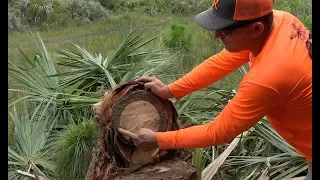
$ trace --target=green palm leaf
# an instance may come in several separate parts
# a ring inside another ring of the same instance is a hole
[[[72,117],[74,113],[74,109],[79,109],[81,110],[91,108],[91,105],[98,102],[101,94],[97,93],[94,94],[83,91],[72,90],[71,94],[67,89],[60,88],[58,77],[53,76],[57,73],[55,65],[46,48],[41,38],[38,33],[39,44],[37,42],[39,53],[35,55],[33,59],[29,58],[22,50],[19,50],[20,56],[16,59],[10,60],[8,61],[9,65],[8,69],[9,71],[9,76],[12,80],[10,91],[19,95],[13,102],[9,104],[9,108],[24,100],[34,103],[39,107],[44,105],[48,105],[47,111],[54,112],[58,110],[60,118],[60,121],[65,121],[64,123],[72,119],[77,119],[76,117]],[[87,83],[85,87],[95,86],[91,80],[91,84]],[[77,74],[82,74],[79,72],[74,72]],[[86,77],[87,73],[82,75]],[[87,72],[85,68],[84,72]]]
[[[302,156],[295,151],[293,147],[286,142],[270,125],[266,119],[263,119],[255,126],[255,130],[259,135],[260,136],[267,141],[284,152],[289,154],[292,156]]]
[[[57,54],[58,60],[57,64],[61,66],[67,67],[68,71],[66,72],[61,72],[50,76],[53,77],[64,77],[60,82],[60,88],[67,88],[71,87],[88,92],[96,92],[115,87],[117,84],[139,77],[137,76],[154,74],[160,71],[162,67],[169,66],[173,59],[168,57],[168,51],[159,49],[148,52],[141,51],[144,46],[156,39],[159,36],[154,36],[144,41],[145,30],[140,32],[136,29],[133,29],[125,38],[119,46],[112,58],[103,58],[100,53],[96,56],[89,53],[85,48],[75,44],[76,50],[64,50],[60,49]]]
[[[231,167],[235,167],[237,168],[232,172],[235,173],[242,177],[247,177],[247,179],[257,179],[267,177],[274,179],[291,178],[300,173],[306,170],[307,166],[306,160],[300,154],[296,153],[292,146],[291,146],[284,140],[275,131],[270,125],[266,119],[262,119],[260,122],[255,125],[251,134],[252,136],[245,138],[245,143],[238,147],[243,151],[235,150],[234,154],[229,156],[223,166],[224,168]],[[237,153],[240,155],[233,155]],[[244,154],[241,152],[245,152]]]
[[[28,105],[23,101],[21,116],[18,115],[15,105],[13,109],[13,113],[9,112],[15,126],[15,142],[14,147],[8,147],[8,172],[10,175],[10,179],[21,179],[22,177],[16,173],[16,170],[29,171],[31,167],[35,167],[33,169],[37,175],[40,174],[52,175],[54,172],[54,166],[53,162],[50,157],[51,147],[50,141],[52,130],[56,123],[57,119],[52,112],[48,113],[48,109],[49,102],[42,110],[39,106],[35,108],[30,108],[34,111],[30,113],[27,106],[32,107],[29,103]]]
[[[56,70],[54,66],[53,62],[48,53],[38,33],[38,37],[40,40],[40,45],[38,44],[39,49],[42,54],[36,54],[33,60],[27,57],[27,55],[20,49],[19,49],[21,56],[22,54],[22,59],[18,59],[18,61],[8,61],[9,65],[8,69],[9,77],[13,79],[15,83],[10,91],[19,91],[23,90],[23,95],[28,97],[30,97],[26,99],[33,101],[47,102],[51,99],[56,97],[54,93],[59,91],[58,86],[58,79],[55,77],[48,77],[48,76],[56,73]],[[13,103],[9,106],[14,105]],[[37,98],[30,98],[35,97]]]

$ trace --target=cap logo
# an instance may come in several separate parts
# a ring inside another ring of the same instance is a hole
[[[219,0],[213,0],[213,2],[212,6],[217,10],[218,10],[218,7],[217,6],[219,2]]]

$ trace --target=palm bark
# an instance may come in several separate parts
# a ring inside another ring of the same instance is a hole
[[[129,81],[107,91],[101,100],[94,107],[95,120],[98,124],[100,129],[100,136],[95,147],[92,152],[92,159],[87,174],[86,180],[99,180],[120,179],[126,177],[125,179],[140,179],[146,177],[154,179],[164,179],[168,178],[175,179],[193,179],[196,175],[196,169],[189,164],[181,160],[171,160],[176,150],[164,150],[157,148],[148,152],[142,151],[134,146],[133,141],[125,137],[116,130],[120,127],[126,129],[132,132],[136,132],[143,127],[159,132],[174,130],[178,130],[180,127],[177,111],[171,101],[163,99],[144,89],[143,83],[133,81]],[[152,168],[160,169],[157,174],[157,170],[152,170]]]

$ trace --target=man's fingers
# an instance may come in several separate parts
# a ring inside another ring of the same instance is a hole
[[[154,77],[143,76],[139,78],[134,81],[146,83],[154,81],[156,78]]]
[[[121,128],[118,128],[118,130],[120,133],[133,139],[137,139],[137,134],[131,132]]]
[[[148,82],[150,83],[145,83],[144,86],[146,90],[149,90],[150,89],[151,91],[152,87],[156,86],[155,85],[155,82]]]

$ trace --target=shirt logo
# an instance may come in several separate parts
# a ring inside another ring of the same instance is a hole
[[[302,40],[306,40],[305,34],[307,33],[299,27],[301,26],[295,25],[293,22],[292,25],[294,31],[290,38],[291,39],[298,38]]]
[[[220,1],[221,0],[213,0],[212,6],[217,10],[218,10],[218,7],[217,6]]]

